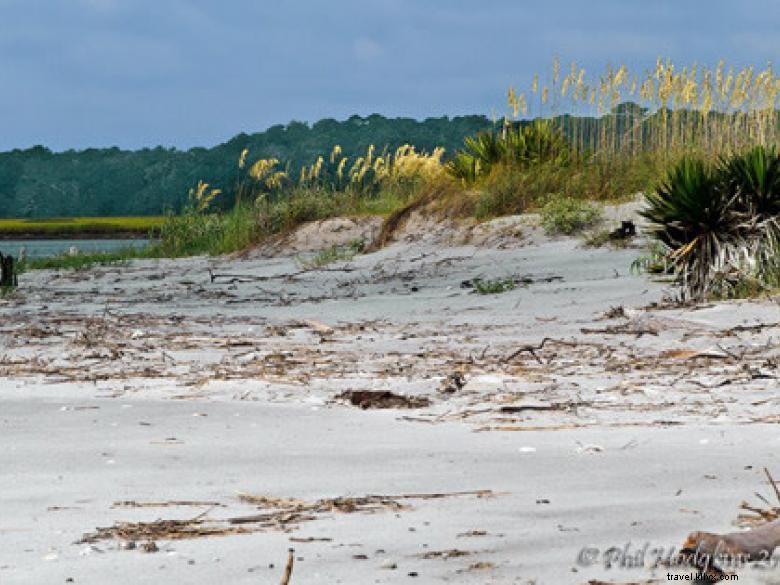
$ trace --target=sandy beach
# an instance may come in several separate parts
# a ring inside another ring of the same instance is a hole
[[[684,306],[669,303],[670,285],[629,270],[642,247],[588,249],[576,238],[549,239],[524,216],[464,230],[416,222],[386,248],[316,268],[306,262],[321,246],[375,233],[377,222],[344,221],[306,227],[282,245],[232,257],[144,261],[73,272],[37,271],[22,275],[18,294],[0,300],[0,429],[0,583],[279,583],[289,548],[296,549],[292,584],[355,583],[666,583],[668,572],[691,573],[693,568],[650,567],[651,549],[672,550],[692,531],[730,532],[745,500],[761,505],[754,492],[774,498],[762,468],[780,472],[778,372],[780,321],[777,298]],[[780,583],[780,569],[748,567],[739,572],[740,582]],[[511,279],[515,289],[499,294],[477,294],[474,279]],[[138,531],[161,526],[156,520],[178,520],[155,537]],[[645,546],[647,564],[628,567]],[[633,212],[630,206],[613,212],[614,219]]]

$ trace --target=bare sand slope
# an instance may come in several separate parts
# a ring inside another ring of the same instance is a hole
[[[446,246],[432,238],[408,238],[378,252],[314,269],[292,256],[140,262],[77,273],[39,272],[23,275],[20,294],[0,304],[0,437],[0,583],[106,583],[278,583],[289,546],[298,555],[292,583],[587,583],[591,578],[619,582],[666,581],[666,569],[605,569],[602,553],[610,547],[673,547],[691,530],[730,531],[741,501],[757,490],[770,497],[761,468],[778,469],[778,305],[771,299],[672,309],[662,304],[664,286],[628,270],[638,250],[587,250],[571,239],[522,238],[523,226],[500,227],[521,239],[496,247],[463,243]],[[136,532],[163,526],[129,526],[73,543],[100,527],[158,519],[188,519],[148,538]],[[348,403],[360,391],[393,391],[392,409],[364,411]],[[515,290],[489,296],[475,293],[474,278],[514,280]],[[744,569],[741,582],[780,583],[778,570]],[[250,533],[175,539],[190,531],[238,532]],[[241,501],[238,493],[287,499]],[[159,550],[152,554],[138,550],[151,537]],[[252,522],[230,524],[226,519],[259,514]]]

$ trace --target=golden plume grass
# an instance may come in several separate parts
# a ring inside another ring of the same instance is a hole
[[[714,68],[696,63],[681,66],[659,56],[653,69],[642,72],[631,70],[625,63],[616,68],[610,65],[597,74],[589,74],[573,62],[564,76],[560,59],[554,59],[550,75],[533,74],[528,93],[511,88],[507,95],[510,114],[514,119],[529,113],[531,118],[551,118],[560,124],[576,152],[592,152],[610,155],[627,153],[633,156],[650,153],[670,158],[693,151],[715,156],[731,153],[757,144],[768,145],[780,142],[780,115],[778,111],[780,80],[769,63],[763,70],[750,65],[738,70],[721,59]],[[537,95],[541,86],[539,99],[528,101],[526,95]]]

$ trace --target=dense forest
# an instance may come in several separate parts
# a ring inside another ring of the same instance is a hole
[[[161,147],[130,151],[115,148],[89,149],[78,151],[53,152],[42,146],[0,153],[0,217],[41,218],[77,216],[156,215],[169,209],[178,210],[186,199],[188,190],[201,179],[224,190],[220,203],[225,206],[234,199],[229,196],[236,183],[237,161],[243,149],[248,148],[252,158],[276,158],[293,171],[327,153],[338,143],[347,156],[363,153],[370,144],[391,149],[408,143],[428,152],[440,145],[449,155],[462,145],[465,137],[492,126],[491,121],[483,116],[429,118],[421,122],[407,118],[390,119],[376,114],[366,117],[354,116],[345,121],[326,119],[310,124],[293,121],[286,125],[276,125],[261,133],[239,135],[213,148],[193,148],[186,151]]]

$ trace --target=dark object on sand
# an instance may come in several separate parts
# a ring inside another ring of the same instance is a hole
[[[363,409],[380,408],[422,408],[430,405],[430,399],[423,397],[414,397],[395,394],[389,391],[345,391],[336,396],[336,399],[346,400],[352,404]]]
[[[4,255],[0,252],[0,287],[15,287],[18,285],[17,278],[14,266],[14,257],[10,255]]]
[[[622,221],[620,227],[612,231],[609,235],[610,239],[615,240],[621,240],[631,238],[636,236],[637,232],[635,224],[630,220],[626,221]]]

